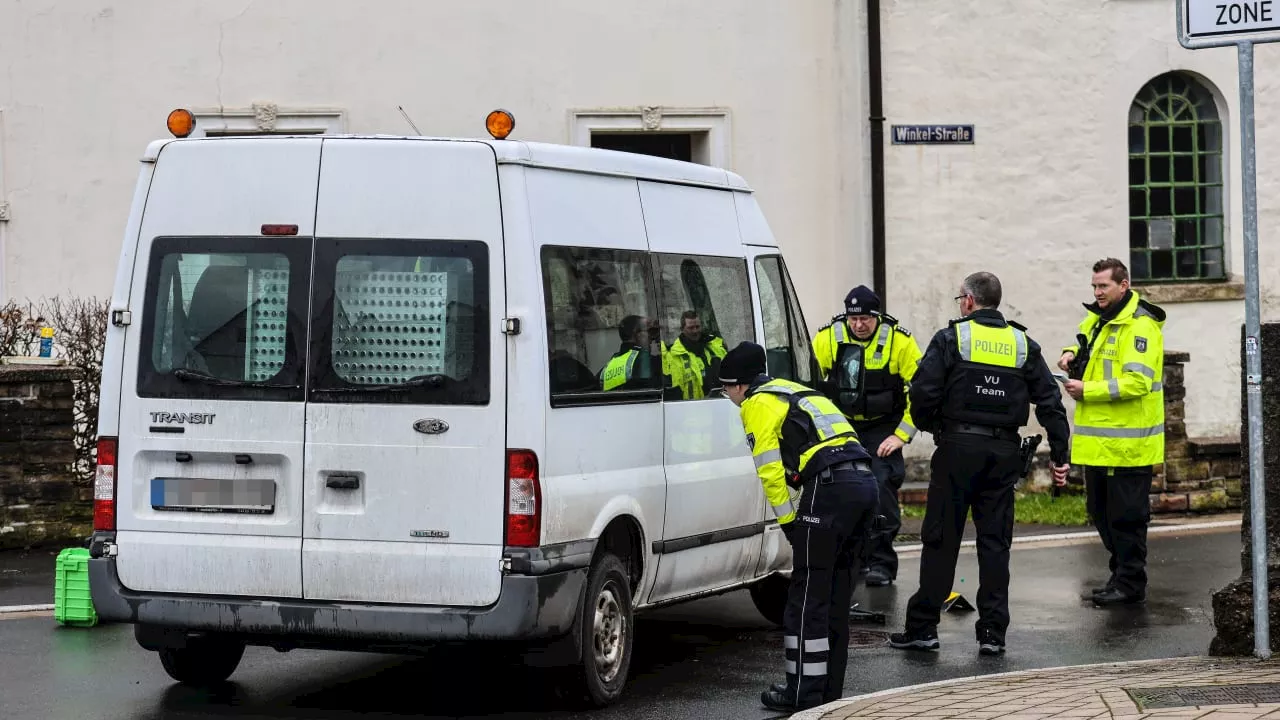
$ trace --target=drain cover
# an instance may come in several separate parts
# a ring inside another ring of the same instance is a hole
[[[853,629],[850,630],[849,646],[854,648],[863,647],[867,647],[884,646],[887,642],[888,636],[887,632]]]
[[[1211,685],[1180,687],[1131,688],[1125,689],[1141,710],[1159,708],[1192,707],[1231,704],[1247,704],[1280,703],[1280,683],[1258,683],[1254,684],[1222,685]]]

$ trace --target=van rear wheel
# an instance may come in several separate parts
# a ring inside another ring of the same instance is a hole
[[[581,642],[581,665],[573,671],[575,694],[581,694],[593,707],[604,707],[616,701],[621,695],[629,674],[633,643],[633,612],[630,582],[624,565],[616,555],[606,552],[594,562],[588,574],[586,592],[578,619]]]
[[[778,574],[772,574],[750,586],[749,593],[756,608],[767,621],[778,626],[782,626],[789,593],[790,579]]]
[[[222,638],[191,638],[182,648],[162,648],[158,651],[162,665],[169,676],[180,683],[198,686],[214,685],[223,682],[233,674],[241,660],[246,647],[244,643]]]

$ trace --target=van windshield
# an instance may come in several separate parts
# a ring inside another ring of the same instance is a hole
[[[142,356],[139,366],[139,394],[145,397],[208,398],[301,396],[305,298],[309,261],[304,245],[290,240],[264,245],[261,240],[162,238],[153,243],[143,322]]]

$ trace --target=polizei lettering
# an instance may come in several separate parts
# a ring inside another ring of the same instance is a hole
[[[1000,355],[1014,355],[1014,347],[1012,343],[994,341],[983,339],[976,339],[973,344],[978,351]]]
[[[1252,2],[1238,2],[1216,5],[1217,15],[1216,26],[1223,27],[1247,23],[1268,22],[1273,21],[1272,0],[1256,0]]]
[[[151,412],[150,415],[152,424],[180,424],[203,425],[212,424],[216,414],[206,413],[185,413]]]

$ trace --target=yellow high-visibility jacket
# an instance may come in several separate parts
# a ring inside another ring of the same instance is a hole
[[[1135,467],[1159,464],[1164,460],[1163,330],[1166,314],[1162,309],[1140,298],[1136,291],[1118,314],[1101,328],[1090,344],[1090,357],[1083,376],[1083,399],[1076,402],[1071,457],[1071,464],[1102,467]],[[1093,338],[1095,327],[1100,319],[1100,309],[1093,304],[1078,329],[1087,338]],[[1064,347],[1064,352],[1079,353],[1079,346]]]

